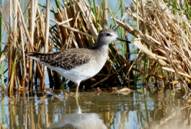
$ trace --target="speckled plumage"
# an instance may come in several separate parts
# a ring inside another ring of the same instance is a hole
[[[91,58],[91,54],[87,53],[88,52],[84,52],[83,53],[84,49],[79,49],[73,48],[75,49],[69,49],[62,52],[48,53],[49,54],[43,53],[30,53],[27,55],[32,56],[38,58],[39,60],[40,61],[50,65],[51,66],[58,67],[62,68],[66,70],[69,70],[77,66],[87,63]]]

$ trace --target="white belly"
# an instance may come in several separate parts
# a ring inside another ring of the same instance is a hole
[[[100,63],[95,62],[95,59],[94,62],[89,63],[79,66],[75,67],[75,68],[70,70],[66,70],[59,68],[54,68],[52,69],[56,71],[66,78],[72,81],[77,82],[85,80],[90,78],[94,76],[101,70],[104,65],[106,61],[106,60]]]

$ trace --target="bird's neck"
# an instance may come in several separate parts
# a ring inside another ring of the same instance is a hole
[[[105,52],[103,53],[108,52],[109,45],[106,43],[101,42],[97,42],[95,46],[93,48],[94,50],[103,52]]]
[[[98,38],[98,40],[96,42],[95,47],[94,45],[93,49],[99,49],[108,48],[108,43]]]
[[[100,43],[97,42],[97,43],[93,50],[96,54],[94,55],[96,55],[95,58],[97,63],[97,67],[98,71],[100,71],[102,67],[103,67],[105,63],[108,58],[108,51],[109,47],[108,43],[102,43],[98,42]]]

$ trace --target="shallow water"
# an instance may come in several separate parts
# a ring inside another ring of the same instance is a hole
[[[39,97],[22,97],[18,96],[15,98],[9,98],[6,96],[0,96],[1,101],[0,106],[0,127],[4,129],[43,129],[47,128],[54,129],[60,129],[65,127],[65,129],[70,129],[74,128],[81,129],[105,129],[106,127],[109,129],[156,129],[161,128],[165,129],[174,128],[180,128],[189,129],[190,117],[190,111],[186,109],[184,103],[185,103],[183,99],[179,99],[171,92],[165,92],[155,93],[155,95],[152,95],[146,92],[142,93],[132,92],[131,94],[125,95],[106,93],[97,94],[93,92],[89,93],[80,93],[79,102],[80,108],[82,113],[80,114],[76,113],[79,111],[74,97],[71,95],[60,93],[52,96],[47,94],[43,96]]]

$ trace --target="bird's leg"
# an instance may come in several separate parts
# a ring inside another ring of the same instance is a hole
[[[80,82],[78,82],[77,85],[76,89],[76,93],[75,97],[78,98],[79,96],[79,90]]]
[[[77,107],[77,113],[82,113],[79,103],[79,89],[80,83],[81,82],[77,83],[76,92],[75,98]]]

